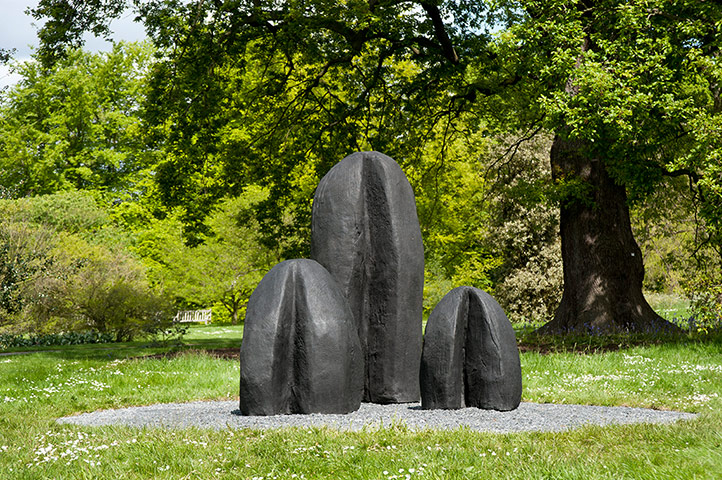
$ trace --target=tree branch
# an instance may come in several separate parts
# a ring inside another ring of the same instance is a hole
[[[678,169],[673,171],[669,171],[665,169],[662,169],[662,175],[669,177],[677,177],[685,175],[692,179],[696,182],[700,179],[700,175],[692,170],[684,168]]]
[[[433,23],[435,35],[441,46],[444,56],[453,64],[459,64],[459,58],[447,32],[438,6],[426,2],[422,2],[421,5]]]

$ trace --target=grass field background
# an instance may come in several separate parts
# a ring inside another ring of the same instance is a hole
[[[0,477],[11,479],[159,478],[178,479],[237,479],[346,478],[350,479],[477,478],[561,479],[568,478],[649,479],[721,478],[722,465],[722,340],[719,336],[702,339],[681,338],[590,353],[526,351],[521,354],[525,401],[634,406],[697,412],[696,420],[664,425],[593,426],[561,433],[488,434],[461,429],[453,431],[410,431],[402,423],[382,429],[369,429],[359,432],[340,432],[323,428],[270,431],[236,430],[212,431],[114,427],[91,428],[56,424],[56,417],[102,409],[167,402],[238,398],[239,367],[238,360],[217,358],[203,351],[240,346],[242,327],[193,326],[183,343],[184,353],[160,356],[178,347],[150,346],[142,342],[51,348],[32,354],[0,356]]]

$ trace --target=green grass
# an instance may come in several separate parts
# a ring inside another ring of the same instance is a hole
[[[690,303],[688,299],[680,295],[659,293],[646,292],[645,297],[652,308],[662,317],[669,321],[681,320],[689,318],[689,311]]]
[[[234,345],[227,346],[239,346],[243,335],[243,325],[229,325],[225,326],[205,325],[199,325],[197,326],[192,326],[184,337],[185,343],[192,343],[195,341],[210,341],[217,344],[229,344],[235,342]]]
[[[140,355],[161,352],[161,347],[143,347],[142,343],[82,346],[0,358],[0,477],[10,479],[83,478],[168,479],[306,478],[381,479],[406,478],[633,479],[720,478],[722,460],[722,338],[718,337],[701,341],[680,341],[632,347],[598,354],[523,352],[524,397],[526,401],[638,406],[698,412],[698,419],[667,425],[633,425],[585,428],[561,433],[488,434],[465,430],[412,432],[400,424],[387,429],[345,433],[321,428],[272,431],[230,430],[219,431],[113,427],[92,428],[55,424],[56,417],[114,407],[207,399],[237,399],[239,363],[192,352],[169,358],[136,358]],[[242,333],[239,327],[208,327],[193,327],[184,342],[192,348],[237,347]]]
[[[125,358],[135,356],[142,356],[165,351],[171,348],[175,350],[180,349],[236,348],[240,347],[243,331],[243,325],[226,326],[204,325],[189,325],[188,333],[183,338],[181,344],[171,341],[166,344],[162,343],[154,343],[144,340],[136,340],[131,342],[64,346],[51,345],[47,346],[13,347],[0,351],[0,353],[11,353],[32,351],[47,352],[58,352],[62,351],[64,355],[85,356],[99,356],[103,351],[108,358]]]

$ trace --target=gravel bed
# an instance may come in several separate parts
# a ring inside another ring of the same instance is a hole
[[[236,428],[268,429],[290,427],[326,427],[343,430],[360,430],[364,428],[385,428],[401,424],[413,430],[432,429],[451,429],[463,427],[478,431],[501,432],[536,431],[563,431],[587,425],[597,425],[643,423],[669,423],[677,421],[694,419],[697,415],[689,413],[638,408],[556,404],[522,403],[517,410],[509,412],[490,411],[471,408],[456,410],[422,410],[419,404],[376,405],[364,403],[358,411],[346,415],[330,414],[286,415],[248,417],[240,415],[237,401],[205,401],[201,402],[161,404],[101,411],[60,418],[59,423],[89,426],[122,425],[140,427],[184,428],[193,427],[217,429]]]

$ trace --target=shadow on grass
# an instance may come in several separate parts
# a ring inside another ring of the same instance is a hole
[[[0,352],[2,356],[41,354],[71,360],[85,359],[108,360],[135,358],[172,358],[182,354],[205,354],[220,358],[237,359],[241,342],[241,335],[232,337],[190,338],[164,344],[140,340],[131,342],[58,346],[42,346],[10,349]],[[520,352],[534,352],[542,354],[571,353],[586,355],[624,350],[638,347],[667,345],[680,347],[702,345],[710,345],[722,351],[722,330],[717,330],[706,334],[685,332],[672,334],[638,334],[584,335],[580,334],[552,335],[538,333],[533,326],[519,326],[515,328]]]
[[[598,335],[568,334],[541,334],[532,327],[521,327],[516,329],[519,348],[521,352],[536,352],[542,354],[567,353],[586,354],[597,354],[641,347],[667,345],[674,346],[690,346],[706,344],[713,345],[722,349],[722,329],[708,333],[695,333],[687,332],[648,334],[635,333]]]
[[[70,360],[111,360],[133,358],[155,358],[172,357],[184,353],[203,353],[224,358],[233,358],[232,352],[240,350],[240,338],[223,338],[201,339],[194,338],[190,340],[182,340],[181,342],[157,343],[141,340],[129,342],[56,346],[38,346],[9,349],[1,352],[0,355],[7,357],[21,355],[43,354],[49,356]]]

